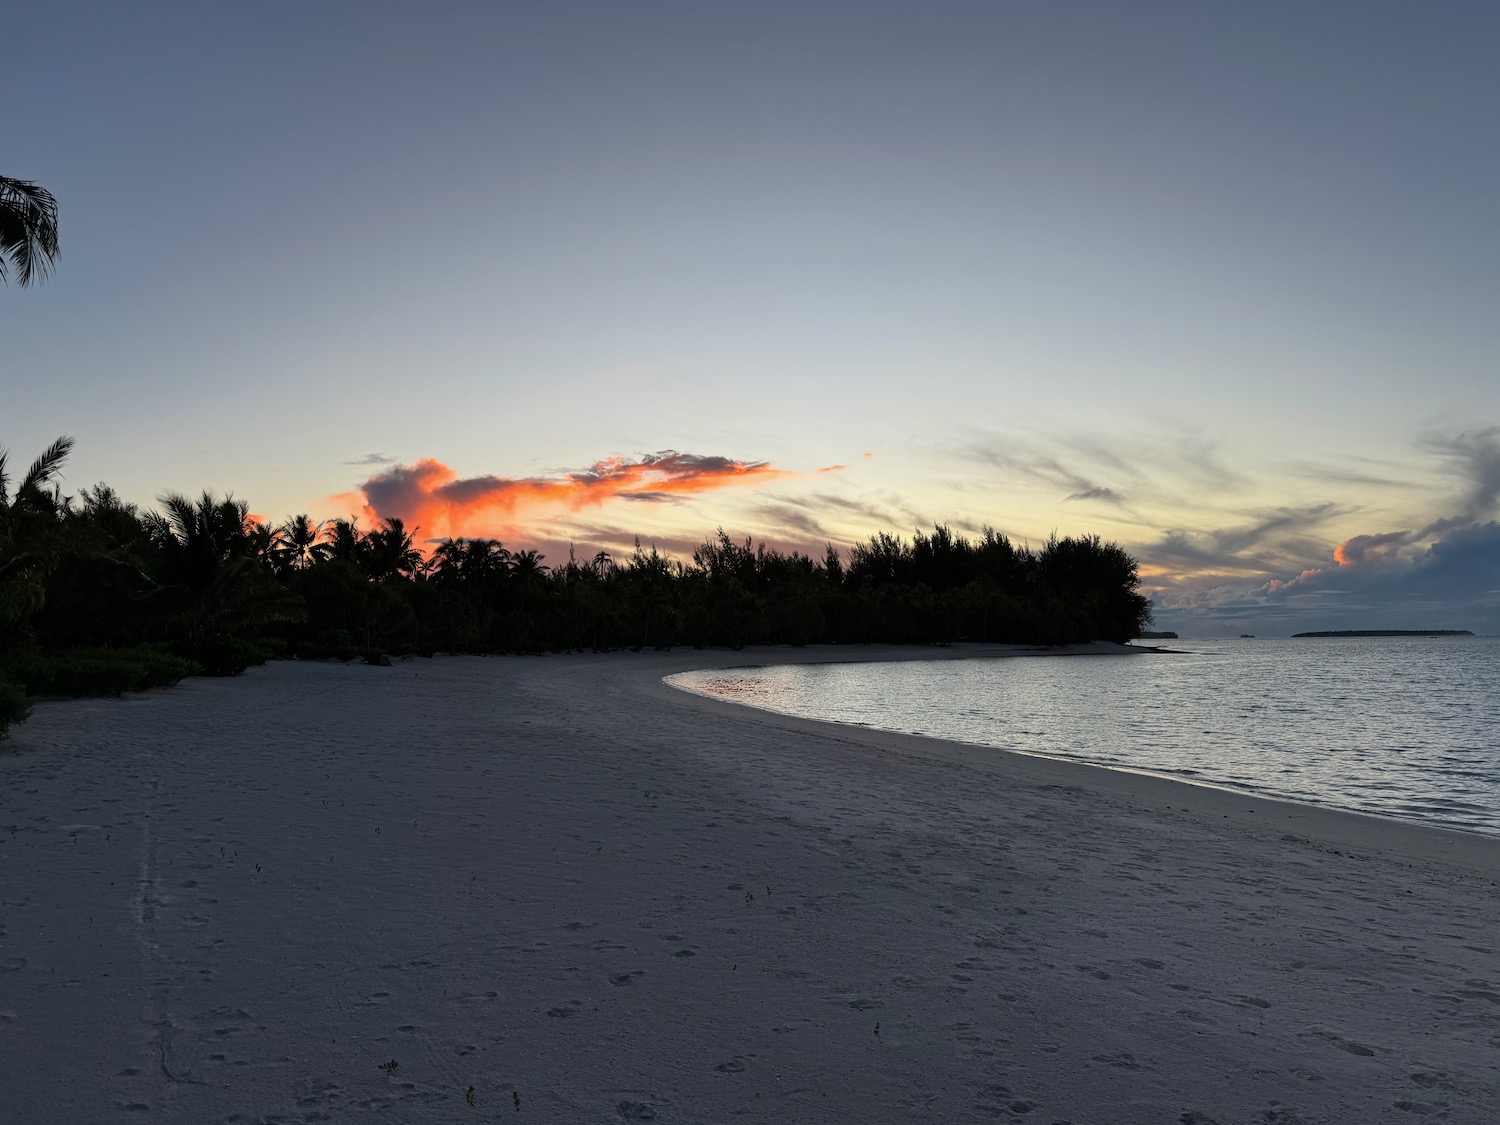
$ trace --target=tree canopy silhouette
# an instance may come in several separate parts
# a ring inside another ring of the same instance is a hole
[[[197,670],[229,675],[273,656],[383,660],[390,654],[503,653],[775,644],[947,643],[966,640],[1056,644],[1134,639],[1150,621],[1150,602],[1140,594],[1136,560],[1098,536],[1056,537],[1034,550],[988,528],[972,539],[941,525],[909,539],[882,531],[846,551],[828,543],[819,558],[715,531],[684,561],[637,544],[632,554],[548,562],[534,549],[511,550],[493,538],[451,538],[420,549],[416,530],[391,517],[366,530],[353,518],[319,524],[302,513],[276,525],[251,517],[247,503],[232,497],[163,495],[155,511],[142,511],[103,485],[65,496],[56,480],[72,441],[62,437],[39,456],[13,488],[0,452],[0,677],[30,693],[115,692],[170,681]],[[0,725],[16,694],[0,691]]]

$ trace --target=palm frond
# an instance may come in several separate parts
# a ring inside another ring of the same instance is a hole
[[[69,436],[62,436],[55,440],[32,464],[18,486],[16,494],[18,498],[35,490],[39,491],[42,485],[50,482],[70,453],[74,444],[74,439]]]
[[[43,280],[59,255],[57,202],[50,192],[29,181],[0,176],[0,281],[6,280],[7,260],[15,264],[18,282],[23,286]]]
[[[192,501],[182,494],[173,492],[164,494],[157,499],[163,510],[160,515],[153,512],[147,522],[161,535],[184,545],[193,538],[197,523],[196,510]]]

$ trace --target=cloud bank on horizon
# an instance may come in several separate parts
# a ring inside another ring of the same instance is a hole
[[[1069,458],[1054,452],[1068,442],[1051,441],[1041,453],[1014,442],[1003,450],[981,444],[970,456],[1055,493],[1058,505],[1094,501],[1093,516],[1119,529],[1118,537],[1141,562],[1144,583],[1156,603],[1160,624],[1198,631],[1338,627],[1472,628],[1480,632],[1500,632],[1500,478],[1500,426],[1428,436],[1416,444],[1432,465],[1426,474],[1379,462],[1288,466],[1283,475],[1302,496],[1294,503],[1254,503],[1267,492],[1267,483],[1235,469],[1213,444],[1194,435],[1129,452],[1117,442],[1075,442]],[[1227,512],[1241,516],[1237,523],[1219,523]]]
[[[1377,620],[1376,625],[1414,625],[1419,628],[1474,627],[1485,633],[1500,625],[1500,522],[1492,518],[1500,507],[1500,426],[1445,437],[1431,437],[1423,444],[1444,460],[1457,488],[1453,510],[1415,529],[1357,534],[1334,547],[1332,564],[1308,569],[1288,580],[1274,579],[1251,591],[1247,607],[1291,621],[1335,603],[1343,616]],[[1220,613],[1242,608],[1229,600],[1211,608]]]

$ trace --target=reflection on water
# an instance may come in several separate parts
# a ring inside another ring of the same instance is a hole
[[[1177,644],[1191,654],[1130,657],[1028,658],[760,667],[687,673],[668,678],[675,686],[783,713],[1185,777],[1196,781],[1500,835],[1500,637],[1250,640]]]

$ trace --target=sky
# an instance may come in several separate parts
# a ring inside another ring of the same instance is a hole
[[[62,257],[45,285],[0,288],[0,444],[23,462],[61,433],[77,438],[66,487],[105,482],[145,506],[167,491],[234,493],[266,518],[402,515],[423,540],[483,534],[557,558],[652,544],[682,557],[715,528],[811,552],[942,523],[969,534],[989,525],[1033,547],[1056,535],[1100,534],[1137,557],[1161,627],[1196,636],[1325,628],[1500,628],[1500,117],[1500,8],[1488,4],[1264,3],[393,3],[43,4],[8,16],[0,173],[39,182],[59,198]]]

